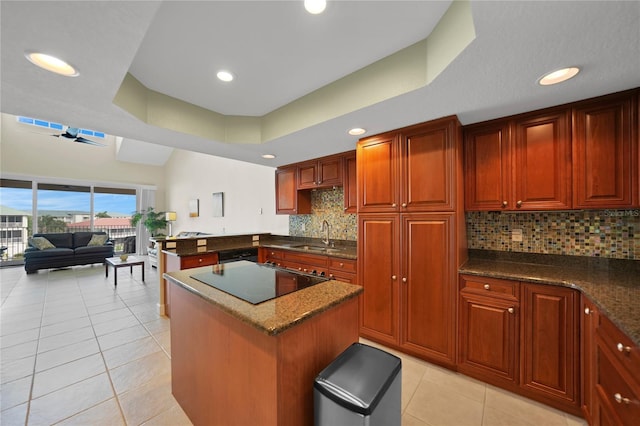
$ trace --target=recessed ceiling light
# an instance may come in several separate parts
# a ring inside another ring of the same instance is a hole
[[[364,134],[366,131],[365,129],[361,128],[353,128],[348,131],[348,134],[356,136]]]
[[[234,78],[233,74],[227,71],[223,70],[222,70],[217,73],[217,78],[221,80],[221,81],[228,82],[232,81]]]
[[[26,52],[25,56],[30,62],[39,67],[46,70],[60,75],[72,77],[78,76],[79,74],[75,68],[66,62],[53,56],[37,52]]]
[[[268,159],[272,159],[276,158],[276,156],[272,154],[266,154],[262,155],[262,158]]]
[[[326,0],[305,0],[304,2],[304,6],[307,11],[312,14],[319,14],[323,12],[325,10],[326,6]]]
[[[570,67],[557,70],[549,73],[545,75],[539,79],[539,85],[551,85],[563,82],[577,75],[580,70],[576,67]]]

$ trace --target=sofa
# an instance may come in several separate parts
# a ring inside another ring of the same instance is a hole
[[[114,248],[112,243],[105,232],[77,232],[73,233],[45,233],[35,234],[29,240],[29,245],[24,254],[24,264],[27,274],[35,273],[40,269],[57,268],[98,263],[104,264],[106,258],[114,256]]]

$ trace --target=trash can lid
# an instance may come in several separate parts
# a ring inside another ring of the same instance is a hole
[[[354,343],[342,353],[315,378],[314,388],[336,403],[350,410],[365,415],[371,414],[401,369],[401,360],[397,357],[379,349],[359,343]]]

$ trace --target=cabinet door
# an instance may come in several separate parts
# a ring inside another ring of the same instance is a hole
[[[469,292],[461,291],[460,297],[459,349],[458,366],[459,371],[491,383],[500,385],[506,382],[511,385],[516,384],[518,377],[517,351],[518,345],[518,306],[515,301],[497,298],[479,296]]]
[[[358,216],[358,282],[364,289],[361,301],[361,335],[382,342],[397,344],[398,340],[398,303],[398,282],[399,232],[398,215],[370,214],[363,214]]]
[[[401,304],[402,346],[427,357],[449,365],[455,365],[455,312],[457,276],[450,253],[454,253],[454,214],[423,213],[402,215],[402,239],[403,243],[402,262],[402,271],[400,282],[402,299]]]
[[[398,192],[398,144],[397,133],[388,133],[361,140],[357,146],[358,213],[377,212],[396,212],[399,197]]]
[[[310,213],[311,209],[310,195],[308,191],[298,191],[296,182],[297,166],[291,166],[277,169],[275,173],[276,195],[276,214],[306,214]]]
[[[318,163],[318,170],[317,183],[318,187],[322,187],[343,186],[343,156],[341,155],[334,156],[320,159]]]
[[[515,208],[522,210],[538,210],[571,209],[571,155],[570,132],[570,110],[558,110],[518,119],[515,124],[515,136],[514,153],[515,163],[513,163]]]
[[[456,150],[458,146],[459,124],[456,118],[446,118],[425,124],[404,129],[401,134],[400,203],[400,212],[423,211],[452,211],[455,207],[455,195],[456,185],[455,166]]]
[[[343,179],[344,201],[344,211],[347,213],[356,213],[358,200],[357,195],[357,183],[356,154],[354,150],[352,153],[346,155],[344,161],[344,174]]]
[[[632,207],[638,192],[637,185],[637,134],[638,124],[635,113],[635,101],[632,95],[627,95],[597,100],[591,103],[581,104],[573,110],[573,171],[574,183],[573,204],[574,208],[617,208]]]
[[[308,162],[298,164],[297,169],[297,189],[311,189],[317,187],[317,168],[318,164],[316,160]]]
[[[579,407],[578,377],[580,364],[579,351],[577,308],[578,310],[577,294],[573,289],[544,285],[522,284],[522,309],[521,386],[543,398],[549,398],[551,403],[558,402],[575,407]]]
[[[597,372],[596,357],[596,348],[595,344],[596,332],[598,321],[598,312],[594,304],[586,297],[582,295],[580,312],[581,324],[581,361],[582,393],[583,397],[582,404],[582,411],[589,424],[592,424],[593,407],[595,402],[596,370]]]
[[[510,127],[508,121],[503,121],[481,126],[472,126],[465,130],[465,210],[490,210],[494,211],[516,207],[508,204],[512,198],[510,192],[511,184],[510,179],[511,173]]]

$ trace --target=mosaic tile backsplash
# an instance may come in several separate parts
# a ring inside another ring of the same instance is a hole
[[[468,245],[469,249],[479,249],[518,252],[583,256],[623,259],[640,260],[640,208],[631,210],[610,210],[516,213],[486,212],[466,212],[466,218]],[[512,241],[512,233],[514,229],[522,229],[522,242]]]
[[[312,190],[311,194],[311,214],[305,215],[289,215],[289,234],[293,236],[315,238],[324,238],[324,233],[321,232],[323,220],[327,220],[330,225],[330,239],[355,241],[357,238],[357,214],[344,213],[344,200],[342,187],[337,187],[334,189]]]

